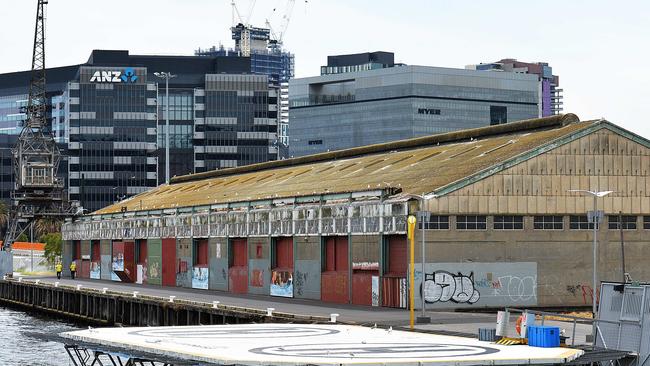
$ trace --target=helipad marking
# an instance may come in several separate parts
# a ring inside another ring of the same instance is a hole
[[[240,326],[225,326],[213,327],[197,326],[183,327],[154,328],[132,331],[127,334],[131,335],[161,338],[212,338],[216,339],[223,338],[277,338],[308,337],[330,335],[340,333],[337,329],[332,329],[313,327],[303,327],[299,326],[289,327],[280,325],[275,327],[261,326],[257,327],[251,326],[244,328]]]
[[[536,348],[523,345],[505,346],[488,343],[475,339],[393,330],[389,330],[334,324],[268,324],[257,324],[132,328],[104,328],[75,331],[62,334],[63,337],[87,344],[115,347],[126,352],[143,352],[197,362],[220,364],[235,364],[248,366],[273,364],[292,365],[360,365],[377,364],[398,366],[421,364],[444,366],[472,365],[561,364],[571,361],[583,354],[581,350],[561,348]]]
[[[490,354],[499,352],[499,349],[478,346],[445,344],[410,343],[328,343],[326,344],[309,344],[277,346],[253,348],[248,352],[259,354],[279,356],[346,358],[353,357],[390,359],[388,358],[413,359],[443,357],[453,357],[472,356]]]

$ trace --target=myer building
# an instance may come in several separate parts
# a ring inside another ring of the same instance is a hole
[[[83,277],[241,293],[315,299],[329,302],[398,307],[406,306],[408,262],[406,228],[407,216],[423,209],[432,213],[424,225],[426,247],[425,274],[415,265],[417,305],[423,278],[425,299],[431,307],[566,306],[590,305],[593,233],[586,213],[593,208],[593,198],[569,191],[573,188],[615,192],[597,201],[606,216],[598,228],[600,243],[598,274],[602,280],[622,280],[619,222],[623,230],[627,270],[635,280],[648,281],[650,272],[644,252],[650,243],[650,142],[605,120],[579,121],[575,115],[568,114],[435,135],[297,158],[177,177],[165,185],[64,224],[64,262],[77,261]],[[416,230],[416,242],[420,244],[422,231]],[[417,249],[415,262],[422,261]]]
[[[61,171],[71,200],[78,200],[84,208],[92,211],[156,186],[165,181],[166,116],[166,95],[165,80],[154,75],[158,72],[171,72],[174,77],[169,80],[169,102],[170,176],[181,175],[274,160],[277,156],[277,87],[270,86],[266,75],[250,75],[250,59],[245,57],[151,56],[130,55],[127,51],[108,51],[94,50],[85,64],[47,70],[49,103],[53,106],[48,117],[56,137],[68,160]],[[0,129],[9,134],[18,134],[24,115],[20,108],[25,103],[29,78],[29,72],[0,75]]]
[[[328,66],[322,67],[321,76],[291,79],[289,89],[290,106],[289,141],[289,154],[295,157],[304,155],[451,131],[504,123],[523,119],[540,117],[539,81],[537,75],[533,75],[505,72],[501,73],[436,67],[399,65],[393,62],[393,53],[375,52],[362,54],[334,56],[328,57]]]

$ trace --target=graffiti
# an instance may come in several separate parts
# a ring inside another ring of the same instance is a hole
[[[372,276],[372,285],[371,292],[372,302],[372,306],[379,306],[379,276]]]
[[[463,275],[460,271],[456,274],[446,271],[436,271],[432,273],[425,273],[424,280],[424,298],[427,303],[446,302],[475,304],[479,299],[481,294],[475,289],[474,282],[474,272],[470,272],[469,275]],[[419,292],[422,297],[422,285]]]
[[[567,285],[566,288],[569,293],[575,297],[581,295],[583,300],[583,304],[591,304],[593,296],[593,289],[591,285],[581,284],[577,284],[575,285]],[[596,290],[596,299],[597,304],[600,296],[599,290]]]
[[[264,282],[263,278],[264,270],[262,269],[253,269],[251,275],[250,281],[250,285],[254,287],[262,287],[264,286]]]
[[[497,296],[507,296],[509,300],[514,302],[527,301],[536,298],[537,281],[536,276],[523,276],[523,277],[511,275],[498,277],[499,286]]]
[[[304,273],[300,271],[296,271],[295,273],[294,282],[294,292],[299,296],[303,295],[303,287],[306,281],[307,281],[308,273]]]
[[[222,277],[225,281],[227,278],[226,269],[224,268],[222,268]]]

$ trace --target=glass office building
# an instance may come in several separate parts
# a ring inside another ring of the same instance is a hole
[[[169,83],[169,115],[170,177],[277,159],[277,106],[278,88],[270,84],[266,75],[253,75],[250,71],[250,59],[246,57],[149,56],[130,55],[127,51],[103,51],[95,50],[85,64],[47,70],[48,88],[48,121],[57,142],[64,155],[59,171],[66,183],[66,189],[70,199],[79,201],[83,208],[91,212],[165,182],[166,119],[167,115],[165,80],[155,76],[154,72],[171,72],[174,76]],[[12,185],[10,151],[22,127],[24,116],[22,105],[26,104],[30,72],[0,74],[0,133],[9,136],[0,140],[2,169],[0,187],[2,198],[8,198]]]
[[[472,70],[419,66],[396,65],[376,69],[348,72],[344,71],[357,69],[347,63],[344,70],[340,64],[338,71],[315,77],[291,79],[289,88],[290,100],[289,155],[296,157],[311,154],[464,129],[485,126],[538,117],[538,81],[535,75],[508,73],[490,73]]]

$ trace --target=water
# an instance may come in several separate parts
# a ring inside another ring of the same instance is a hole
[[[58,366],[71,364],[63,347],[63,340],[57,334],[67,331],[83,328],[83,326],[77,325],[61,320],[32,313],[28,313],[0,307],[0,365]]]

